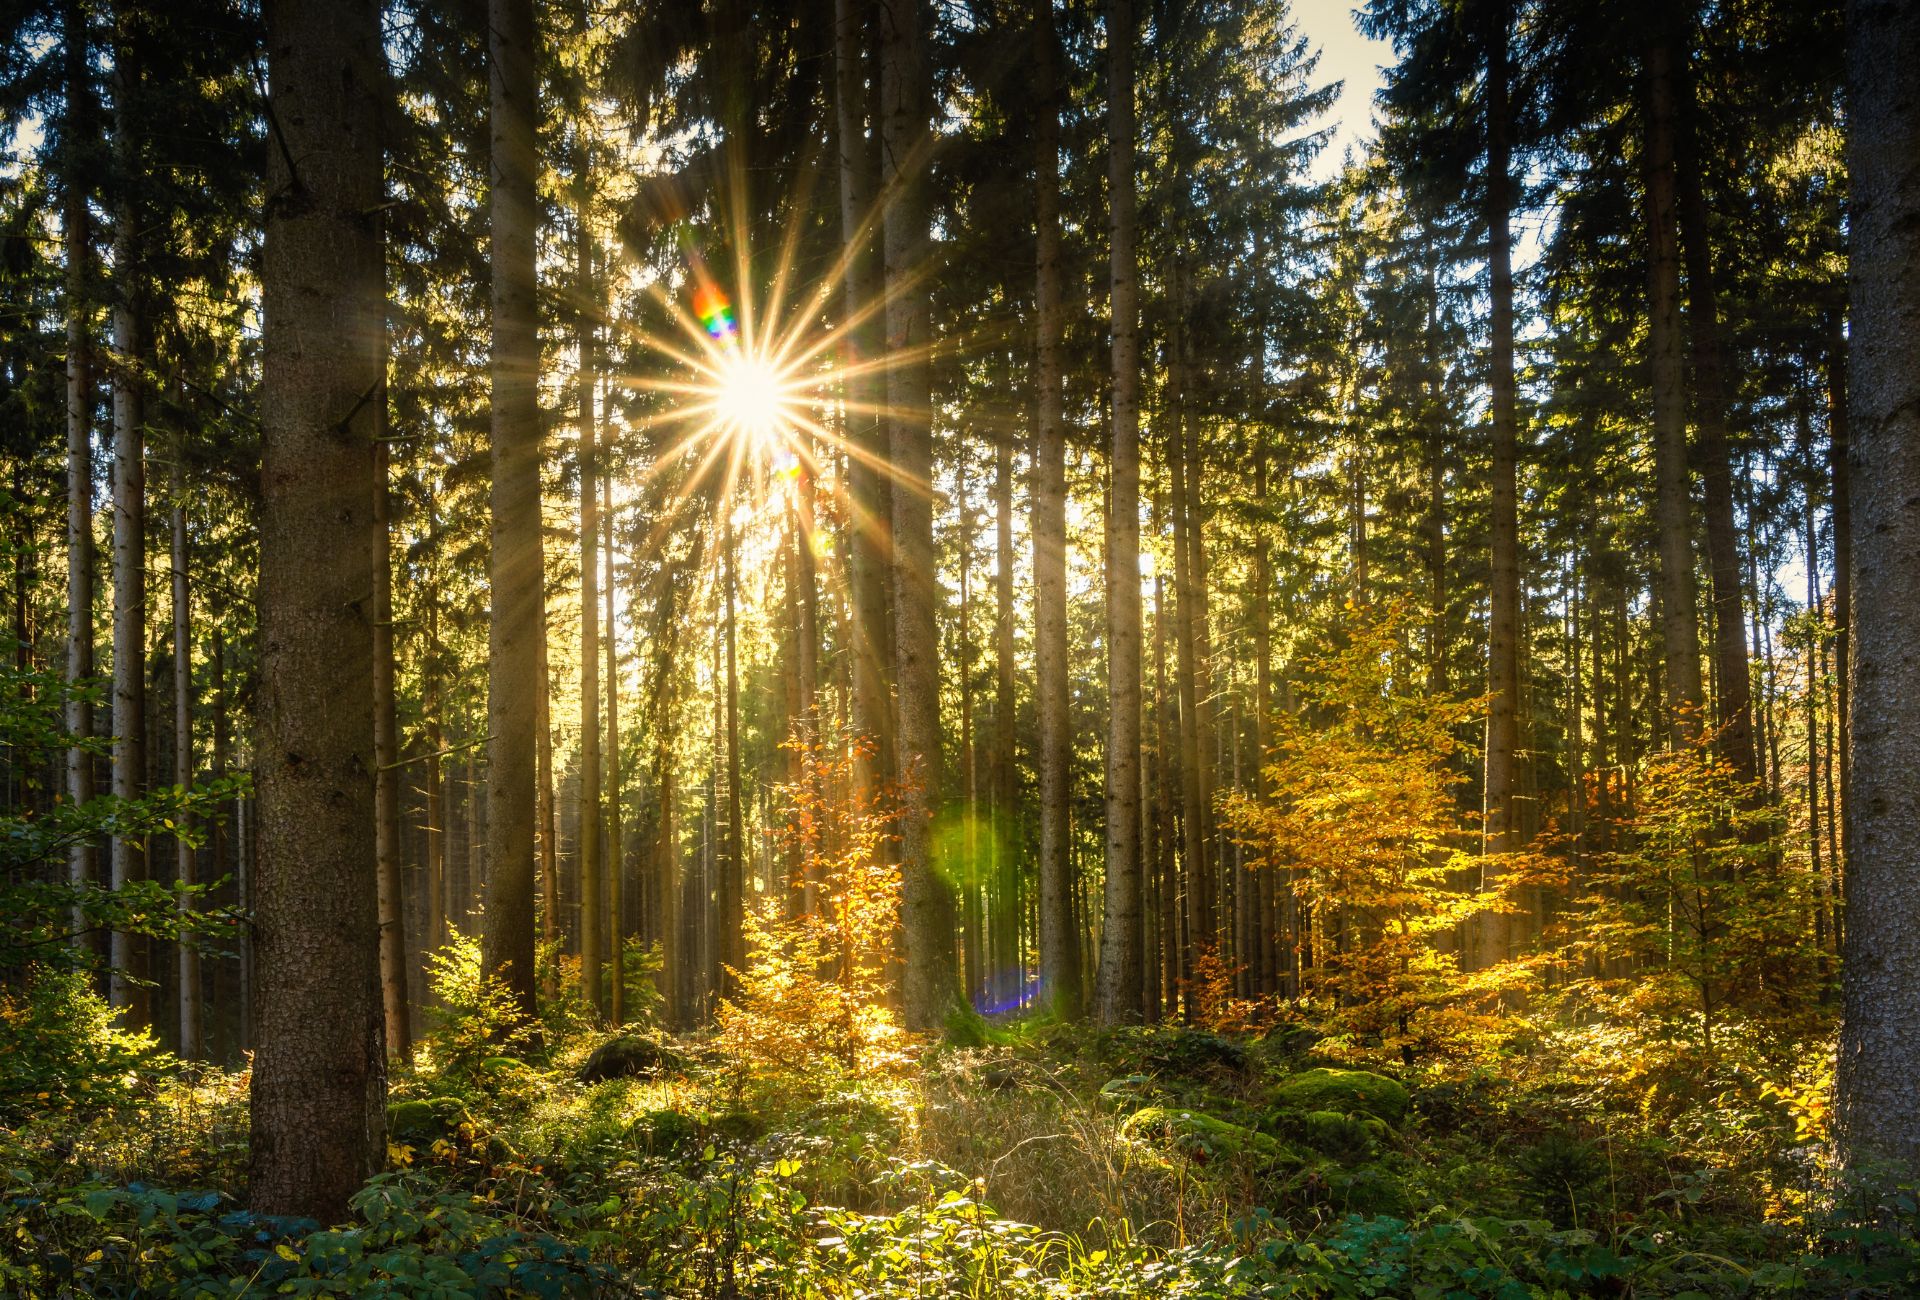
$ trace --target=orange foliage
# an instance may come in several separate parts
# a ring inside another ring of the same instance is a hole
[[[747,916],[748,969],[735,972],[738,996],[723,1003],[719,1012],[720,1044],[733,1060],[756,1073],[800,1073],[827,1064],[861,1074],[898,1062],[907,1044],[889,1002],[888,969],[893,957],[899,920],[899,876],[884,856],[903,802],[897,789],[886,787],[864,792],[854,778],[857,767],[872,764],[872,741],[857,737],[846,744],[811,739],[788,742],[798,758],[799,779],[780,788],[786,819],[782,837],[793,863],[790,891]]]
[[[1309,664],[1310,678],[1300,687],[1308,708],[1277,720],[1263,796],[1236,794],[1223,803],[1226,824],[1248,848],[1256,867],[1283,872],[1303,918],[1303,992],[1358,1043],[1402,1053],[1451,1045],[1492,1025],[1499,995],[1521,977],[1520,968],[1503,962],[1465,973],[1455,950],[1470,922],[1513,909],[1507,892],[1531,876],[1532,855],[1482,856],[1477,827],[1460,803],[1462,732],[1484,710],[1484,700],[1432,695],[1409,685],[1419,674],[1403,670],[1402,613],[1376,618],[1356,609],[1343,629],[1342,644]]]

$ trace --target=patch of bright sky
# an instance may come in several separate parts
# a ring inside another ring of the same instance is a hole
[[[1310,168],[1315,180],[1326,180],[1338,173],[1350,148],[1357,156],[1375,135],[1374,99],[1383,82],[1382,67],[1394,61],[1391,42],[1366,38],[1358,29],[1350,0],[1297,0],[1293,7],[1293,21],[1321,57],[1312,84],[1321,85],[1338,79],[1343,85],[1324,122],[1334,130],[1327,144]]]

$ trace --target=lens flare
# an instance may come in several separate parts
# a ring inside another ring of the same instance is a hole
[[[730,431],[764,445],[777,446],[782,432],[793,424],[795,396],[790,378],[761,358],[745,351],[734,351],[719,365],[714,388],[715,415],[719,423]],[[781,449],[774,455],[790,454]]]

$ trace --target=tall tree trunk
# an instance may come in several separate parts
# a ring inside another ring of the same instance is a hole
[[[81,0],[66,0],[63,12],[65,50],[66,152],[63,162],[62,216],[66,250],[65,276],[67,355],[67,576],[68,580],[67,681],[77,686],[94,674],[94,545],[92,424],[94,399],[90,321],[94,290],[92,270],[91,174],[83,148],[97,117],[90,67],[91,46],[87,29],[88,6]],[[94,797],[94,758],[86,748],[74,744],[66,753],[66,793],[71,806],[79,807]],[[92,840],[80,840],[69,851],[69,881],[79,890],[98,885],[98,853]],[[66,706],[66,728],[75,739],[91,738],[95,725],[91,698],[77,689],[69,694]],[[72,921],[78,947],[97,955],[103,947],[78,906]]]
[[[898,837],[905,956],[902,1005],[908,1028],[924,1031],[939,1026],[956,999],[954,898],[932,862],[932,814],[942,787],[936,576],[932,516],[933,430],[928,356],[930,300],[923,274],[929,230],[924,177],[932,108],[930,75],[925,58],[926,0],[880,0],[882,168],[886,297],[887,400],[892,454],[894,664],[898,703],[895,767],[906,797]]]
[[[439,702],[431,689],[427,695],[429,718],[426,738],[428,749],[424,770],[425,796],[424,892],[426,908],[423,946],[428,953],[438,952],[447,944],[446,881],[447,820],[451,811],[448,805],[443,757],[445,735],[438,721],[432,717],[431,711]]]
[[[260,538],[259,840],[255,914],[258,1042],[252,1068],[250,1199],[255,1212],[335,1221],[382,1160],[385,1083],[374,843],[371,591],[373,454],[384,374],[383,236],[376,216],[382,200],[381,101],[388,88],[377,6],[364,0],[271,0],[266,7],[269,91],[277,147],[269,149],[263,288],[264,348]]]
[[[991,907],[991,900],[999,895],[1014,861],[1007,850],[1016,800],[1016,666],[1014,645],[1013,462],[1013,434],[1011,424],[1003,421],[995,426],[995,479],[993,492],[996,521],[995,617],[995,689],[989,800],[987,885],[989,890],[985,921],[995,938],[1000,927],[1000,914]],[[990,972],[999,965],[990,946],[982,950]],[[990,973],[987,987],[976,986],[969,992],[990,995]]]
[[[132,800],[142,795],[146,768],[146,539],[144,450],[146,349],[137,191],[142,184],[133,104],[140,75],[136,42],[123,27],[116,39],[115,169],[121,196],[115,215],[113,325],[113,712],[112,795]],[[110,939],[110,1001],[135,1029],[152,1023],[147,972],[148,944],[144,936],[117,930]],[[148,878],[147,849],[143,840],[118,835],[111,841],[111,882],[116,891]]]
[[[397,1061],[411,1060],[412,1044],[408,998],[404,890],[401,868],[400,795],[400,748],[395,701],[388,443],[383,436],[375,438],[372,518],[373,614],[373,694],[375,765],[375,836],[380,937],[380,966],[387,1053]]]
[[[1659,538],[1660,600],[1666,655],[1666,697],[1676,735],[1689,738],[1699,733],[1699,709],[1703,701],[1686,432],[1686,402],[1679,303],[1679,244],[1676,226],[1676,121],[1674,49],[1669,36],[1655,38],[1647,52],[1646,222],[1649,259],[1649,344],[1652,368],[1653,434],[1656,475],[1655,520]]]
[[[1849,161],[1852,190],[1850,458],[1854,491],[1851,782],[1844,1000],[1837,1083],[1839,1128],[1846,1158],[1858,1171],[1899,1176],[1920,1166],[1920,930],[1911,921],[1920,908],[1920,826],[1913,813],[1913,791],[1920,786],[1920,400],[1920,168],[1920,101],[1912,71],[1920,65],[1920,8],[1894,0],[1849,0]]]
[[[615,622],[615,572],[613,520],[610,475],[603,473],[601,487],[603,504],[602,517],[606,569],[604,582],[607,720],[606,773],[607,876],[609,883],[609,1010],[614,1026],[623,1025],[625,1008],[624,945],[625,934],[624,859],[622,836],[618,650]]]
[[[1719,748],[1742,781],[1752,781],[1756,775],[1751,679],[1738,548],[1732,470],[1727,436],[1728,382],[1711,247],[1693,83],[1683,52],[1676,50],[1673,77],[1677,100],[1675,171],[1679,190],[1678,218],[1688,285],[1698,458],[1704,492],[1706,538],[1714,615],[1715,721]]]
[[[542,937],[547,944],[557,946],[563,933],[561,923],[561,900],[558,865],[558,823],[554,783],[552,728],[550,651],[551,631],[543,608],[537,652],[536,739],[536,814],[538,825],[542,910]]]
[[[581,577],[580,765],[576,846],[580,900],[578,935],[583,996],[596,1015],[602,1005],[604,984],[603,866],[601,857],[602,781],[599,663],[599,464],[594,384],[591,373],[591,321],[586,307],[591,257],[582,214],[576,245],[576,272],[580,302],[576,321],[579,490],[579,534]]]
[[[852,690],[853,731],[874,741],[873,772],[861,765],[863,783],[892,772],[892,705],[888,682],[892,656],[888,569],[891,525],[891,486],[886,475],[887,435],[879,413],[885,397],[871,370],[881,353],[874,320],[880,303],[879,269],[874,249],[873,208],[878,192],[873,146],[867,131],[867,20],[872,6],[862,0],[835,0],[835,97],[844,284],[842,359],[849,480]]]
[[[185,789],[193,782],[193,752],[192,729],[193,702],[188,534],[185,510],[184,447],[176,447],[171,476],[171,589],[174,691],[174,769],[172,775],[175,785]],[[185,1061],[200,1060],[205,1054],[202,1019],[202,986],[200,954],[194,940],[184,936],[176,945],[179,1040],[178,1055]],[[184,822],[175,831],[176,877],[181,887],[197,885],[197,859]],[[190,917],[194,905],[191,895],[181,893],[178,904],[183,921]]]
[[[1510,4],[1492,5],[1487,40],[1486,118],[1487,178],[1484,215],[1488,226],[1490,423],[1492,439],[1489,596],[1489,698],[1485,762],[1485,849],[1495,855],[1517,849],[1516,798],[1519,782],[1519,679],[1520,593],[1517,503],[1518,418],[1515,389],[1510,216],[1512,210],[1510,76]],[[1505,913],[1487,913],[1476,959],[1487,965],[1510,955],[1515,935]],[[1497,889],[1504,869],[1494,861],[1483,870],[1482,889]]]
[[[1196,627],[1198,612],[1191,557],[1193,545],[1185,424],[1183,338],[1176,324],[1173,392],[1169,396],[1167,451],[1174,545],[1175,640],[1176,644],[1175,688],[1179,703],[1178,753],[1181,794],[1181,851],[1187,885],[1189,966],[1197,955],[1217,947],[1218,901],[1206,819],[1207,785],[1205,764],[1209,749],[1204,722],[1201,662]]]
[[[1082,993],[1073,922],[1071,866],[1068,838],[1072,746],[1068,657],[1066,569],[1063,279],[1060,224],[1058,44],[1050,0],[1034,0],[1036,130],[1036,421],[1033,458],[1032,523],[1035,641],[1035,707],[1038,727],[1037,772],[1039,811],[1038,950],[1041,999],[1057,1018],[1070,1021],[1081,1013]]]
[[[1140,700],[1141,600],[1139,562],[1139,385],[1134,86],[1135,19],[1131,0],[1109,0],[1106,10],[1109,150],[1112,410],[1108,523],[1107,604],[1109,723],[1106,762],[1106,873],[1104,921],[1096,989],[1096,1013],[1103,1025],[1137,1021],[1141,1018]]]
[[[1837,686],[1839,808],[1847,810],[1852,801],[1850,725],[1851,711],[1851,657],[1853,541],[1852,483],[1850,465],[1850,430],[1846,364],[1847,348],[1842,314],[1836,310],[1830,324],[1828,351],[1828,424],[1834,560],[1834,667]],[[1841,861],[1851,860],[1851,817],[1841,818]]]
[[[732,996],[737,986],[734,973],[746,970],[745,896],[745,842],[741,796],[741,762],[739,736],[738,633],[737,621],[738,550],[729,501],[722,504],[724,583],[724,724],[726,803],[724,866],[720,887],[722,939],[714,948],[714,991],[721,996]]]
[[[499,976],[525,1015],[535,1011],[535,732],[538,646],[543,602],[536,278],[538,55],[532,0],[490,0],[492,356],[491,613],[489,632],[487,856],[488,883],[484,967]]]

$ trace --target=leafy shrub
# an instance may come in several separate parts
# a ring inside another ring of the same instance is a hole
[[[90,974],[61,966],[33,965],[19,983],[0,986],[0,1123],[13,1125],[54,1112],[86,1113],[128,1098],[141,1073],[158,1070],[168,1063],[150,1033],[125,1031],[116,1024],[117,1016],[94,991]]]

